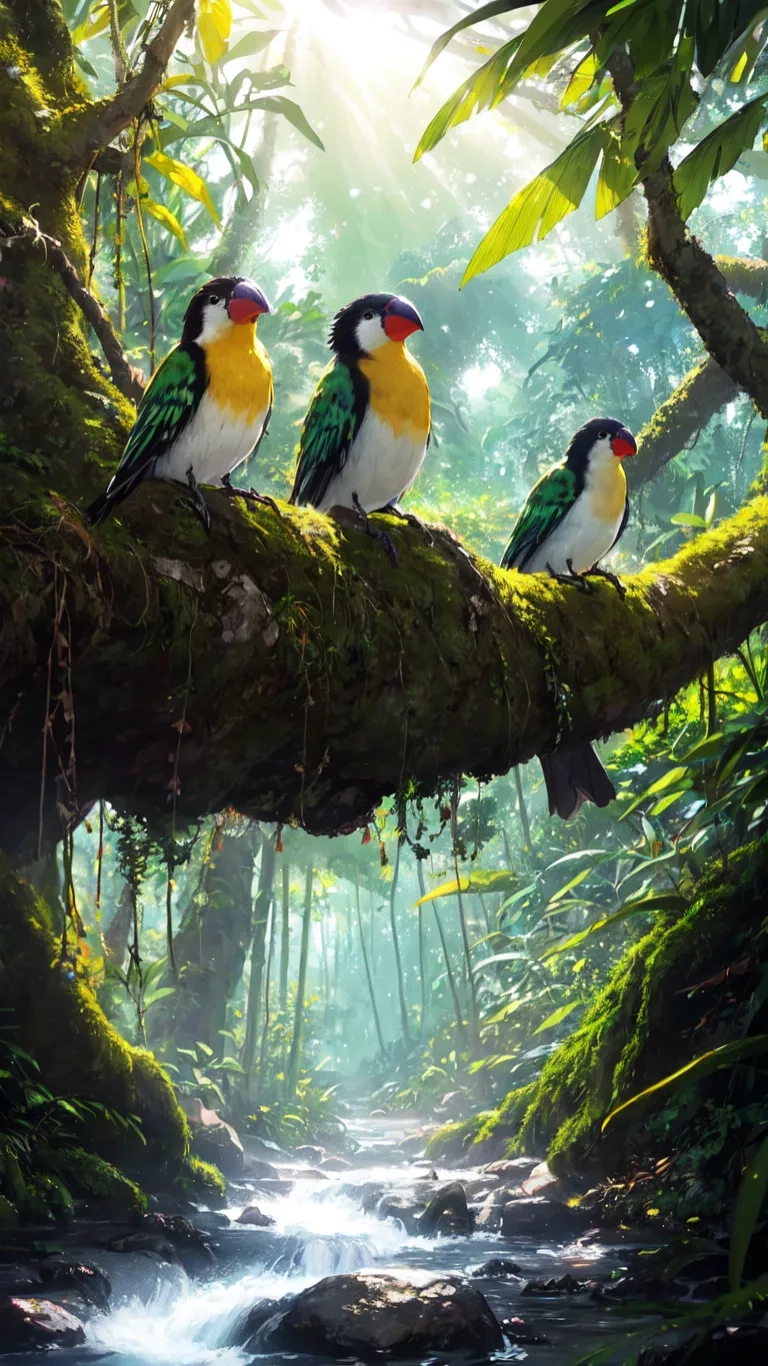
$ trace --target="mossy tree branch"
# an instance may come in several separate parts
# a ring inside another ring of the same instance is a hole
[[[175,508],[173,489],[145,486],[126,506],[123,523],[88,537],[76,513],[51,509],[37,523],[4,514],[0,548],[0,738],[0,845],[21,849],[37,833],[41,736],[45,715],[51,716],[43,809],[50,834],[61,828],[56,807],[57,754],[67,755],[73,714],[76,731],[77,784],[74,817],[100,796],[161,823],[231,806],[260,819],[299,822],[314,831],[340,831],[363,823],[383,795],[396,791],[431,791],[460,772],[487,777],[553,747],[563,733],[590,739],[624,728],[645,716],[768,617],[768,498],[757,497],[731,520],[688,545],[672,559],[629,579],[626,599],[602,583],[589,595],[538,576],[522,576],[471,562],[445,532],[428,548],[418,532],[387,519],[401,556],[398,570],[361,533],[308,511],[251,513],[222,493],[209,495],[214,524],[211,537]],[[57,609],[71,657],[71,689],[55,667],[46,696],[47,665]],[[24,503],[21,475],[8,483],[16,508]],[[181,719],[186,718],[176,770],[176,740]]]

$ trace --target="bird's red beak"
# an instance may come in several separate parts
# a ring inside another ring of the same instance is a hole
[[[384,329],[389,341],[402,342],[410,335],[417,330],[423,330],[423,323],[416,309],[404,299],[396,298],[386,305],[383,314]]]
[[[270,312],[270,306],[262,291],[250,281],[240,281],[236,286],[230,298],[227,309],[230,320],[235,323],[242,324],[254,321],[262,314]]]
[[[611,439],[611,447],[613,452],[616,457],[621,459],[626,457],[635,455],[637,450],[636,442],[631,432],[627,428],[623,428]]]

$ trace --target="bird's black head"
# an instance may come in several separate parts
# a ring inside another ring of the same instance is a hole
[[[329,336],[329,344],[337,355],[356,357],[369,355],[388,342],[404,342],[409,335],[417,330],[423,330],[423,324],[415,307],[402,297],[387,293],[379,293],[364,296],[352,302],[335,315]]]
[[[598,417],[589,420],[578,429],[571,439],[565,457],[567,465],[582,479],[588,467],[594,462],[604,463],[634,455],[637,449],[635,440],[631,432],[623,422],[609,417]]]
[[[194,341],[203,344],[220,338],[231,326],[255,322],[260,314],[270,312],[268,301],[260,289],[251,281],[242,277],[218,277],[204,284],[192,298],[185,315],[181,342],[188,343]]]

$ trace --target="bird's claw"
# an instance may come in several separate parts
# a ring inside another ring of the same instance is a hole
[[[232,484],[231,476],[228,474],[222,477],[222,485],[228,494],[233,497],[240,498],[247,502],[252,502],[270,507],[281,520],[285,520],[282,513],[275,500],[268,495],[262,495],[254,488],[244,489]]]
[[[573,569],[573,562],[569,557],[566,561],[568,572],[564,574],[556,572],[548,562],[547,567],[547,571],[554,580],[565,585],[578,587],[581,591],[589,594],[594,592],[594,586],[588,582],[587,578]]]
[[[625,598],[628,590],[626,586],[617,575],[610,571],[602,568],[597,565],[594,565],[585,573],[591,577],[597,577],[602,578],[609,582],[616,590],[622,600]]]
[[[210,511],[203,497],[194,474],[191,464],[187,472],[187,483],[191,497],[181,500],[181,505],[199,517],[207,534],[211,532],[211,518]]]
[[[399,565],[399,557],[393,540],[387,532],[371,526],[368,516],[361,504],[357,494],[353,492],[352,499],[354,507],[362,521],[365,534],[371,538],[380,541],[391,562],[396,569]]]

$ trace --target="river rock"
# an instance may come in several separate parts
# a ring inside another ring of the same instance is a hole
[[[530,1235],[538,1237],[572,1239],[591,1225],[589,1213],[578,1208],[560,1204],[541,1196],[514,1199],[505,1204],[502,1211],[501,1233],[505,1237],[515,1237],[521,1235]]]
[[[110,1282],[107,1276],[96,1267],[88,1263],[75,1261],[62,1254],[56,1254],[43,1258],[38,1264],[38,1272],[46,1293],[71,1290],[75,1292],[88,1306],[104,1311],[108,1309],[111,1290]]]
[[[206,1108],[198,1097],[181,1098],[189,1121],[192,1137],[191,1147],[196,1156],[217,1166],[225,1177],[236,1177],[242,1173],[244,1161],[244,1152],[242,1143],[235,1129],[220,1118],[216,1111]]]
[[[344,1158],[337,1156],[329,1156],[321,1161],[319,1165],[322,1172],[338,1172],[352,1170],[353,1164]]]
[[[291,1299],[247,1344],[251,1351],[279,1351],[340,1356],[355,1355],[367,1361],[382,1354],[418,1359],[439,1352],[489,1353],[504,1346],[500,1326],[483,1295],[454,1276],[440,1276],[422,1285],[382,1272],[361,1272],[325,1278]]]
[[[251,1225],[261,1227],[267,1227],[275,1225],[275,1219],[268,1215],[263,1213],[256,1205],[251,1205],[244,1209],[235,1222],[244,1225]]]
[[[326,1156],[326,1152],[324,1148],[318,1146],[308,1145],[300,1145],[292,1150],[292,1154],[309,1164],[317,1165],[323,1161]]]
[[[249,1157],[245,1162],[243,1169],[243,1175],[248,1178],[260,1180],[263,1179],[281,1179],[281,1173],[279,1169],[269,1162],[261,1158]]]
[[[586,1294],[593,1292],[599,1288],[597,1282],[593,1281],[580,1282],[569,1273],[560,1278],[551,1278],[546,1281],[534,1282],[529,1282],[523,1287],[521,1294],[526,1296],[545,1297],[564,1295]]]
[[[506,1318],[501,1321],[502,1332],[511,1345],[517,1346],[540,1345],[551,1345],[550,1340],[545,1336],[537,1333],[532,1328],[522,1317],[516,1317]]]
[[[418,1220],[418,1230],[421,1235],[429,1237],[435,1236],[470,1235],[473,1228],[473,1219],[467,1204],[466,1190],[461,1182],[454,1182],[439,1190],[430,1200],[425,1210]]]
[[[502,1159],[491,1163],[483,1168],[484,1174],[494,1177],[501,1181],[516,1185],[530,1175],[537,1165],[536,1158],[520,1157],[513,1159]]]
[[[520,1278],[523,1274],[522,1270],[518,1264],[508,1259],[500,1258],[493,1258],[472,1270],[470,1274],[472,1278],[493,1279],[503,1279]]]
[[[85,1341],[85,1333],[82,1323],[64,1308],[44,1299],[16,1297],[0,1302],[0,1351],[42,1351],[54,1347],[68,1347],[82,1345]]]

